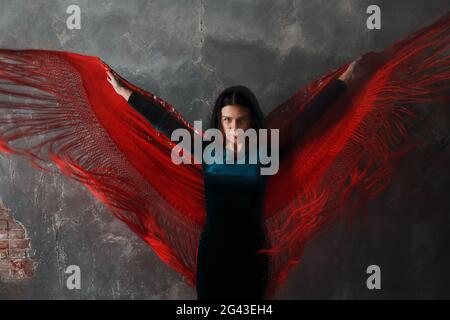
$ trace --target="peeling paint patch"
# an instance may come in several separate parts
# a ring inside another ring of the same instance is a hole
[[[31,244],[31,239],[27,237],[27,233],[25,227],[19,222],[13,219],[10,209],[6,208],[0,201],[0,280],[24,280],[32,277],[38,264],[35,260],[29,257],[29,252]]]

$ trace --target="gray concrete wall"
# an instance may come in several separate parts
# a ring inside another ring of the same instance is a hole
[[[387,0],[371,1],[363,0],[241,1],[195,0],[63,1],[29,1],[1,0],[0,5],[0,48],[38,48],[70,51],[99,56],[128,80],[160,96],[175,106],[188,120],[207,119],[215,96],[227,85],[244,84],[254,90],[266,114],[309,81],[367,51],[380,50],[409,33],[433,22],[449,9],[450,0]],[[293,270],[286,285],[276,296],[281,299],[319,298],[450,298],[448,239],[449,213],[448,190],[450,179],[447,164],[450,158],[448,121],[442,121],[434,131],[426,133],[429,143],[425,149],[406,160],[392,187],[370,205],[355,221],[351,228],[342,222],[316,238],[306,249],[303,264]],[[0,197],[15,219],[23,224],[31,241],[30,255],[38,264],[33,275],[25,280],[0,281],[0,299],[196,299],[195,291],[184,283],[181,277],[159,260],[149,247],[119,221],[113,218],[84,188],[59,176],[47,175],[34,169],[21,159],[1,155],[0,160]],[[80,265],[82,272],[82,290],[66,290],[64,269],[71,264]],[[366,266],[377,263],[382,269],[382,290],[370,291],[366,288]],[[371,4],[378,4],[382,10],[382,30],[367,30],[365,9]],[[81,6],[82,30],[67,30],[66,25],[66,8],[70,3]]]

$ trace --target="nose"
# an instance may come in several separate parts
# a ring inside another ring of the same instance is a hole
[[[233,119],[230,124],[230,129],[236,130],[237,128],[236,120],[234,119]]]
[[[228,129],[228,134],[227,134],[230,138],[235,139],[237,138],[237,135],[236,128],[237,130],[236,126],[230,126]]]
[[[230,128],[228,131],[228,135],[233,137],[237,136],[236,130],[234,128]]]

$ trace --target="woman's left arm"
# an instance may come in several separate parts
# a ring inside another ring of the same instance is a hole
[[[340,97],[347,89],[350,84],[356,79],[355,72],[355,67],[359,64],[361,57],[351,63],[346,70],[342,73],[340,77],[329,82],[325,88],[319,93],[306,105],[299,118],[292,127],[289,135],[288,136],[289,140],[284,148],[288,149],[306,133],[319,119],[326,111],[330,105]]]
[[[301,116],[295,124],[294,128],[293,137],[294,141],[299,141],[297,140],[307,132],[319,119],[326,111],[331,104],[335,101],[346,91],[347,87],[347,83],[340,78],[330,81],[325,88],[318,94],[306,105],[304,110],[301,114]]]

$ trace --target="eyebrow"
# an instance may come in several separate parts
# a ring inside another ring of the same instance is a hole
[[[247,114],[242,116],[241,116],[236,119],[246,118],[244,117],[249,117],[250,115],[251,114]],[[223,115],[220,117],[225,118],[231,118],[231,116]]]

